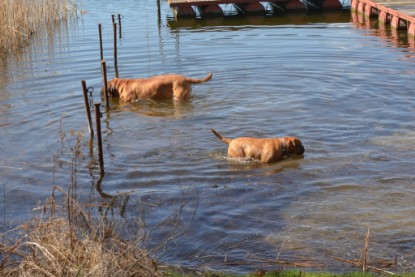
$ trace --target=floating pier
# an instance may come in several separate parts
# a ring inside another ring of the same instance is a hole
[[[251,15],[254,14],[265,14],[267,11],[262,3],[268,3],[272,7],[272,11],[276,13],[285,12],[304,12],[310,10],[340,10],[344,9],[342,2],[345,2],[342,0],[270,0],[266,1],[254,0],[167,0],[176,18],[185,17],[196,17],[196,10],[198,10],[201,17],[215,17],[224,15],[221,5],[225,5],[229,4],[234,6],[238,13]]]
[[[379,21],[380,21],[386,24],[390,24],[392,28],[400,30],[401,29],[406,29],[409,35],[415,36],[415,0],[351,0],[351,9],[363,14],[368,17],[378,17]]]

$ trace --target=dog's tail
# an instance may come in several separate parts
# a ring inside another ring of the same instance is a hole
[[[201,84],[206,82],[210,80],[210,78],[211,80],[213,75],[214,74],[210,73],[204,78],[200,79],[188,78],[186,78],[186,81],[192,84]]]
[[[217,132],[213,129],[211,129],[212,133],[217,137],[223,142],[227,144],[229,144],[232,140],[233,139],[227,138],[222,137],[218,132]]]

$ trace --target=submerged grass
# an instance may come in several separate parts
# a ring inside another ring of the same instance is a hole
[[[30,39],[37,31],[45,26],[68,19],[71,16],[76,15],[76,5],[75,0],[40,0],[36,1],[30,0],[0,0],[0,54],[4,55],[11,51],[22,48],[29,43]]]

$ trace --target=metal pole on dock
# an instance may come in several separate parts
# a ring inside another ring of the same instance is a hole
[[[115,23],[113,23],[114,40],[114,61],[115,73],[115,77],[118,78],[119,76],[118,71],[117,54],[117,24]]]
[[[107,80],[106,63],[106,61],[104,60],[101,61],[101,66],[103,77],[104,92],[106,104],[106,108],[108,109],[110,108],[109,101],[109,96]]]
[[[103,153],[102,144],[101,125],[101,120],[100,103],[96,103],[94,104],[95,108],[96,126],[97,137],[98,149],[99,165],[101,174],[104,174],[104,164]]]
[[[89,130],[90,137],[93,137],[94,133],[93,131],[91,115],[90,111],[90,107],[87,93],[88,93],[85,80],[82,80],[81,82],[84,98],[86,114],[87,114],[87,118],[88,122]]]
[[[100,51],[100,60],[103,60],[103,50],[102,35],[102,26],[99,22],[98,26],[99,32]]]

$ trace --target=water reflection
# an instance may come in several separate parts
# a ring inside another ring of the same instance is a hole
[[[113,97],[111,100],[111,107],[112,111],[117,112],[121,110],[127,110],[136,113],[140,115],[154,117],[165,117],[174,118],[178,119],[185,116],[193,112],[195,108],[191,100],[186,102],[182,101],[178,102],[170,99],[162,100],[155,101],[150,99],[141,99],[134,102],[125,102],[121,101],[117,98]]]
[[[69,51],[68,46],[69,36],[69,32],[77,28],[77,20],[73,18],[71,19],[65,20],[58,22],[53,22],[36,31],[36,34],[31,39],[29,44],[21,48],[17,48],[15,51],[4,56],[0,52],[0,56],[4,65],[0,72],[9,72],[5,74],[0,74],[0,84],[4,83],[4,79],[7,75],[11,78],[20,80],[27,77],[24,75],[18,75],[19,69],[27,64],[31,64],[34,60],[47,60],[50,64],[55,60],[55,54]]]
[[[301,170],[301,160],[304,159],[304,156],[297,156],[288,158],[283,160],[276,163],[269,164],[265,164],[257,160],[246,158],[231,158],[227,156],[226,149],[219,151],[212,151],[209,156],[221,163],[217,167],[225,167],[231,171],[238,171],[245,172],[246,176],[253,177],[267,176],[279,173],[284,170],[288,169]]]
[[[0,57],[0,115],[4,119],[0,121],[0,128],[4,126],[11,124],[11,122],[6,119],[8,112],[12,107],[13,106],[7,102],[9,101],[7,101],[11,96],[7,93],[6,92],[6,86],[8,85],[9,81],[8,67],[9,59],[4,57]]]
[[[412,35],[411,37],[406,30],[399,30],[390,26],[390,24],[385,24],[380,22],[378,18],[368,17],[360,13],[352,12],[351,15],[351,19],[355,26],[359,29],[367,29],[372,30],[371,35],[378,36],[390,42],[394,45],[398,47],[405,48],[410,48],[415,49],[415,39]],[[414,57],[414,54],[409,56]]]

